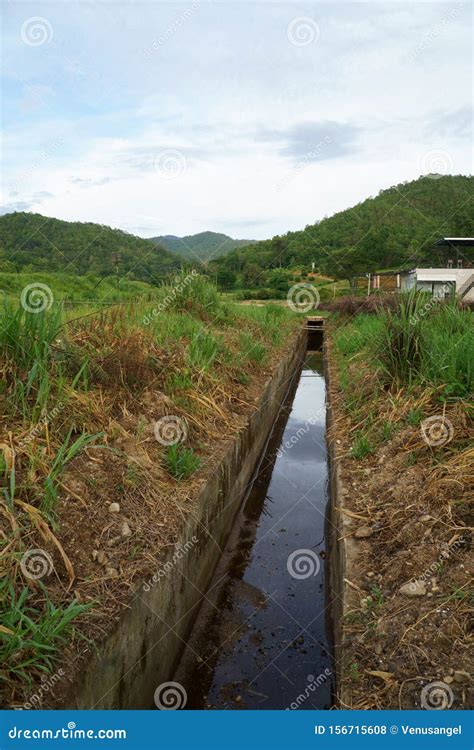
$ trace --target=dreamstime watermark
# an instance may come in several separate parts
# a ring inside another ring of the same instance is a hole
[[[319,306],[320,300],[320,296],[318,291],[312,284],[306,283],[299,283],[292,286],[289,290],[287,296],[287,303],[291,310],[300,313],[307,313],[311,310],[315,310]]]
[[[420,167],[421,173],[432,179],[439,179],[445,175],[453,173],[454,167],[454,163],[450,154],[443,150],[437,149],[433,149],[424,154],[420,162]]]
[[[162,178],[169,180],[177,179],[185,172],[187,164],[185,156],[180,150],[168,148],[161,151],[155,156],[154,163],[154,168],[157,174]]]
[[[436,415],[427,418],[422,421],[420,427],[422,437],[426,444],[432,447],[437,447],[447,445],[453,439],[454,433],[454,427],[450,420],[443,415]]]
[[[448,709],[452,706],[454,699],[454,695],[449,685],[441,681],[435,681],[424,686],[421,692],[421,706],[426,710],[444,710]]]
[[[50,309],[54,300],[53,292],[48,285],[38,282],[33,282],[22,289],[20,299],[21,305],[25,311],[36,314]]]
[[[297,178],[298,174],[312,163],[323,153],[325,148],[332,142],[331,136],[327,136],[319,142],[315,147],[308,151],[300,161],[296,164],[294,168],[290,170],[284,178],[277,184],[276,188],[277,192],[281,192],[292,182]]]
[[[32,47],[37,47],[51,42],[53,37],[53,28],[49,20],[43,17],[35,16],[27,19],[22,23],[20,34],[23,43]]]
[[[288,556],[287,563],[287,569],[291,577],[299,580],[303,580],[318,575],[320,568],[320,559],[317,553],[310,549],[297,549]]]
[[[328,667],[316,677],[310,673],[307,677],[307,684],[304,693],[300,693],[297,697],[285,710],[297,710],[314,692],[332,676],[332,672]]]
[[[147,59],[151,59],[152,55],[156,51],[173,37],[179,30],[182,25],[186,23],[199,8],[200,4],[195,0],[192,4],[177,16],[173,21],[160,36],[153,40],[150,46],[144,48],[143,53]]]
[[[452,290],[452,285],[448,283],[444,283],[438,293],[432,296],[429,301],[427,301],[418,312],[410,317],[410,325],[415,325],[423,318],[440,302],[444,300],[446,294],[450,293]]]
[[[288,40],[293,46],[300,47],[304,47],[309,45],[318,41],[320,34],[320,30],[318,24],[313,18],[307,16],[295,17],[288,25],[287,30],[287,36]]]
[[[58,402],[49,413],[44,408],[39,421],[29,432],[28,435],[18,442],[18,447],[20,448],[26,446],[41,434],[45,426],[49,424],[64,408],[66,404],[63,402]]]
[[[61,668],[52,675],[48,677],[44,676],[41,681],[41,685],[37,688],[36,692],[29,696],[27,701],[23,704],[22,708],[25,710],[36,709],[40,709],[43,703],[44,698],[64,676],[66,672]]]
[[[147,326],[151,324],[152,320],[164,312],[176,299],[178,295],[183,293],[192,281],[200,274],[194,269],[184,277],[177,277],[175,285],[162,301],[152,310],[150,314],[145,315],[142,321],[143,325]]]
[[[411,581],[409,585],[411,590],[414,592],[418,589],[419,584],[428,582],[433,577],[439,573],[440,567],[445,561],[450,559],[454,555],[466,547],[467,541],[464,537],[461,537],[451,544],[445,544],[436,561],[431,564],[428,569]]]
[[[163,710],[176,710],[183,709],[187,702],[187,693],[184,687],[179,683],[170,681],[160,684],[156,689],[154,693],[154,702],[158,709]]]
[[[284,456],[287,452],[289,450],[297,444],[301,438],[305,436],[311,428],[313,426],[325,415],[325,409],[321,408],[320,410],[310,416],[305,422],[303,426],[299,427],[297,431],[288,439],[283,440],[282,444],[277,451],[277,457],[280,458]]]
[[[464,2],[460,2],[456,8],[452,9],[450,13],[442,18],[437,24],[430,28],[423,38],[416,46],[412,48],[408,54],[407,58],[411,63],[430,46],[434,43],[441,33],[443,33],[448,25],[457,17],[464,6]]]
[[[50,574],[54,567],[54,564],[52,559],[48,552],[42,549],[31,549],[24,553],[20,562],[20,568],[24,576],[32,580],[38,580]]]
[[[161,445],[170,446],[185,441],[188,434],[187,425],[184,419],[175,415],[169,415],[161,418],[154,423],[154,434],[156,439]]]
[[[177,562],[184,558],[199,542],[199,538],[194,535],[191,539],[176,548],[170,560],[169,560],[147,581],[143,584],[142,588],[144,592],[149,592],[154,585],[162,578],[166,577],[170,574]]]

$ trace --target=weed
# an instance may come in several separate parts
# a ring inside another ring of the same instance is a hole
[[[414,426],[418,426],[421,422],[423,418],[423,412],[419,409],[410,409],[407,415],[407,421],[409,425]]]
[[[98,437],[100,433],[93,435],[81,435],[69,445],[72,434],[74,428],[70,428],[52,463],[50,470],[44,481],[43,490],[44,492],[41,504],[41,512],[52,522],[58,498],[57,491],[57,484],[66,464],[70,462],[77,454]]]
[[[0,654],[2,665],[0,680],[10,680],[13,675],[31,685],[33,674],[40,672],[47,673],[52,671],[53,661],[73,630],[73,621],[90,608],[91,604],[82,604],[72,601],[67,607],[55,606],[48,597],[43,586],[43,601],[42,608],[29,602],[31,591],[25,586],[17,596],[11,584],[3,582],[1,592],[3,603],[0,621],[2,627],[1,636]]]
[[[206,371],[210,368],[216,357],[218,349],[218,345],[216,339],[209,333],[200,331],[192,337],[188,350],[188,361],[191,367],[195,368],[202,372]]]
[[[349,677],[352,682],[359,682],[361,678],[360,670],[359,666],[356,662],[352,662],[349,667]]]
[[[199,458],[195,453],[193,449],[189,449],[179,444],[175,444],[168,447],[166,455],[166,463],[169,471],[176,479],[186,479],[198,469],[201,463]]]
[[[267,353],[266,347],[262,344],[254,339],[251,334],[244,332],[240,334],[240,347],[242,356],[253,364],[259,365],[263,364],[264,360],[266,359]]]
[[[353,458],[359,460],[364,458],[373,452],[373,449],[366,435],[359,435],[353,442],[351,450],[351,454]]]

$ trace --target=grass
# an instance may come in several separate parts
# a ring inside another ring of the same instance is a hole
[[[351,454],[354,459],[359,460],[364,458],[374,451],[369,440],[366,435],[361,435],[356,437],[352,444]]]
[[[180,480],[187,479],[199,468],[201,461],[192,448],[187,448],[181,445],[176,444],[168,447],[166,455],[166,461],[167,467],[171,475]]]
[[[65,607],[54,605],[43,586],[43,604],[41,608],[31,603],[31,590],[27,587],[23,587],[18,594],[9,582],[3,581],[0,591],[2,602],[2,613],[0,617],[0,656],[2,667],[0,674],[0,681],[9,681],[15,677],[31,686],[33,676],[39,673],[47,674],[52,671],[54,660],[60,650],[74,632],[73,622],[81,615],[88,611],[91,605],[81,604],[73,600]]]
[[[442,410],[444,404],[453,404],[458,400],[467,402],[474,390],[474,329],[471,311],[459,307],[455,301],[434,301],[421,293],[393,296],[396,302],[379,308],[377,312],[358,312],[350,318],[341,317],[340,313],[333,319],[335,352],[339,363],[340,385],[343,392],[346,411],[358,429],[352,442],[351,455],[358,460],[366,458],[382,444],[390,441],[398,430],[399,424],[416,427],[433,412],[433,406],[426,407],[435,401],[439,404],[437,411]],[[370,404],[384,394],[394,394],[385,396],[386,409],[371,409]],[[391,408],[395,402],[400,406],[396,409]]]
[[[39,272],[5,273],[0,273],[0,294],[12,301],[18,299],[23,289],[30,284],[44,284],[51,290],[54,300],[58,303],[76,303],[74,307],[80,303],[90,302],[111,304],[117,302],[134,299],[144,296],[152,298],[156,296],[156,288],[146,283],[125,278],[120,278],[118,284],[115,276],[102,277],[89,274],[82,276],[77,276],[72,274]]]
[[[7,292],[0,301],[0,401],[4,427],[0,441],[0,511],[10,531],[0,539],[3,613],[0,617],[3,671],[9,689],[15,690],[16,680],[30,681],[51,670],[80,617],[81,629],[95,628],[86,615],[90,607],[76,602],[71,593],[67,556],[80,554],[70,541],[72,529],[63,529],[72,502],[75,516],[87,527],[90,512],[99,514],[104,507],[104,486],[115,501],[133,502],[139,512],[161,506],[142,528],[157,521],[156,536],[165,547],[183,519],[175,501],[186,481],[211,458],[215,444],[235,433],[238,418],[248,406],[248,391],[263,381],[263,366],[302,322],[286,309],[273,305],[252,310],[226,300],[207,279],[186,273],[151,291],[138,282],[121,283],[121,291],[134,295],[134,299],[109,308],[87,305],[64,306],[60,300],[73,298],[80,302],[90,299],[95,279],[38,274],[19,274],[0,277],[0,284]],[[62,556],[53,576],[38,583],[26,580],[19,565],[25,549],[47,547]],[[179,417],[189,428],[183,442],[168,447],[154,439],[153,423],[163,415]],[[44,311],[30,312],[19,301],[24,286],[37,281],[52,287],[53,303]],[[100,608],[105,589],[110,585],[95,573],[80,578],[82,601],[92,601]],[[134,538],[137,571],[147,543]],[[142,456],[135,463],[127,445]],[[93,550],[80,550],[89,560]]]

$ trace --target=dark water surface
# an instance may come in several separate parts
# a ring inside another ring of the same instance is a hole
[[[212,582],[176,677],[185,687],[188,696],[187,709],[281,709],[289,707],[303,709],[321,709],[330,707],[333,684],[331,673],[332,663],[328,621],[325,615],[325,517],[328,498],[328,479],[325,437],[325,385],[321,353],[308,353],[299,380],[297,376],[273,430],[266,452]]]

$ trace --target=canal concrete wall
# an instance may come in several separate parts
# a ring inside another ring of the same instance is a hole
[[[294,374],[299,371],[306,349],[307,331],[301,330],[290,353],[284,357],[266,383],[260,400],[245,426],[237,436],[213,475],[201,489],[192,513],[187,517],[176,549],[163,556],[162,565],[153,578],[142,583],[137,589],[121,619],[100,644],[59,707],[75,709],[144,709],[152,706],[154,690],[164,682],[171,680],[202,602],[202,597],[207,588],[220,557],[236,515],[245,497],[248,486]]]
[[[350,609],[348,579],[347,573],[357,553],[350,526],[350,518],[345,512],[345,497],[348,491],[341,483],[337,438],[334,421],[335,401],[337,394],[333,372],[330,337],[325,337],[323,348],[327,394],[326,435],[329,469],[330,500],[327,529],[330,550],[329,559],[329,595],[334,643],[334,669],[336,680],[336,702],[339,708],[347,708],[343,679],[346,669],[344,646],[344,627],[345,617]]]

